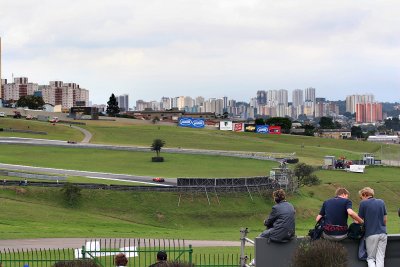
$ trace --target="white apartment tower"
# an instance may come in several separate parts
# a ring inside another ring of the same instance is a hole
[[[305,105],[304,104],[303,90],[299,89],[294,89],[292,93],[292,99],[293,107],[297,108],[299,106]]]

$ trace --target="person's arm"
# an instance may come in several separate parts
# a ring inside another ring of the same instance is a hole
[[[317,223],[323,216],[322,215],[318,215],[315,220],[316,220]]]
[[[383,221],[384,219],[384,225],[387,225],[387,215],[385,215]]]
[[[351,209],[349,209],[351,208],[347,209],[347,212],[349,216],[351,216],[356,223],[362,224],[364,223],[363,219],[359,216]]]
[[[273,224],[277,218],[277,211],[275,205],[274,207],[273,205],[272,210],[268,218],[269,219],[264,220],[264,225],[268,228],[272,228],[273,226]]]

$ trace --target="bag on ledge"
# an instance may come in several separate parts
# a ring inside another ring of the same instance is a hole
[[[323,232],[323,228],[325,223],[325,221],[324,217],[321,217],[320,219],[315,225],[314,229],[310,229],[308,235],[309,237],[310,235],[311,240],[316,240],[321,238]]]

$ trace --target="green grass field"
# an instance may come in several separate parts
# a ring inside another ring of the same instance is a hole
[[[250,237],[254,237],[263,230],[262,221],[269,212],[273,203],[270,198],[256,194],[252,195],[254,202],[248,194],[241,193],[219,195],[209,194],[211,205],[208,205],[207,194],[183,195],[178,208],[179,193],[138,192],[121,192],[98,190],[83,190],[83,201],[81,206],[74,209],[66,208],[60,198],[59,189],[24,187],[26,191],[21,193],[14,187],[5,188],[0,185],[0,238],[69,237],[143,237],[230,240],[238,240],[240,227],[247,227],[251,230]],[[325,155],[344,156],[350,159],[360,159],[361,153],[370,152],[380,156],[380,145],[361,141],[338,140],[282,135],[278,136],[247,133],[235,133],[203,129],[197,130],[160,125],[138,125],[128,121],[118,122],[99,122],[90,122],[84,127],[94,134],[93,142],[98,143],[149,146],[155,138],[164,139],[169,147],[271,152],[296,153],[302,162],[321,166]],[[167,177],[233,177],[266,175],[276,164],[272,162],[224,157],[161,153],[167,161],[161,164],[150,163],[150,159],[155,153],[147,153],[85,149],[7,145],[1,144],[0,149],[0,162],[15,164],[83,170]],[[389,233],[398,233],[399,229],[397,212],[400,195],[400,184],[398,180],[399,168],[379,167],[368,167],[365,174],[349,173],[342,171],[318,171],[317,175],[323,180],[320,186],[304,187],[296,194],[289,196],[289,200],[295,205],[297,220],[296,230],[298,235],[305,235],[312,226],[323,200],[333,196],[336,186],[346,186],[350,191],[355,211],[358,205],[357,191],[366,185],[376,189],[376,196],[385,200],[389,211],[388,228]],[[14,123],[21,123],[20,128],[38,124],[37,129],[48,128],[48,138],[67,140],[83,138],[79,132],[68,127],[43,123],[9,119]],[[389,146],[391,153],[396,154],[399,150],[399,146]],[[38,137],[28,134],[20,134],[24,137]],[[5,132],[0,132],[0,136],[5,136]],[[81,177],[73,180],[80,181]]]

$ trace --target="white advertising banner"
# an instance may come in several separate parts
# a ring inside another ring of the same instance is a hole
[[[232,131],[232,125],[233,127],[232,121],[220,121],[220,125],[219,129],[221,130],[228,131]]]

